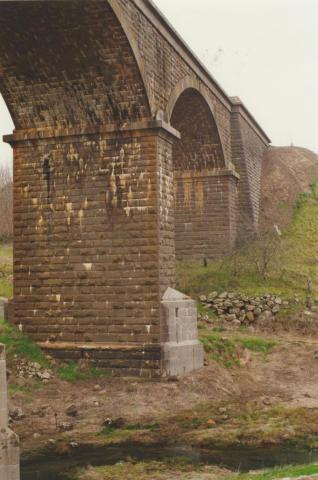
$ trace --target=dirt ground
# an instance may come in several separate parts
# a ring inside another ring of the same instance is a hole
[[[120,426],[136,424],[145,425],[159,424],[162,428],[160,434],[141,426],[139,432],[130,432],[141,442],[155,442],[165,437],[191,434],[192,419],[212,415],[216,415],[215,427],[222,438],[222,429],[237,425],[237,416],[248,408],[259,411],[271,409],[278,405],[282,408],[306,409],[310,412],[318,410],[318,337],[305,338],[285,335],[279,338],[275,337],[277,345],[272,352],[265,356],[244,351],[243,366],[228,369],[212,361],[202,369],[183,378],[158,382],[140,381],[133,379],[119,379],[104,377],[71,383],[53,377],[46,385],[34,385],[34,380],[16,378],[13,371],[10,377],[10,383],[22,386],[23,390],[14,392],[10,400],[10,412],[20,408],[20,418],[13,420],[13,427],[20,437],[23,451],[29,451],[53,443],[54,439],[63,439],[67,442],[98,442],[102,437],[97,435],[108,425],[108,419],[119,422]],[[65,410],[73,404],[76,408],[76,416],[68,416]],[[223,406],[227,407],[225,422],[219,420],[218,410],[225,412]],[[313,431],[312,425],[308,425],[308,432],[318,434],[318,423]],[[186,433],[184,427],[184,420],[191,418]],[[112,441],[125,440],[125,437],[115,437],[109,436]],[[308,423],[316,422],[316,417],[308,417]],[[306,424],[302,428],[302,434],[306,434]]]

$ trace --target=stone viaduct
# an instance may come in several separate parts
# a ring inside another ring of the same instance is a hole
[[[25,331],[51,351],[66,358],[90,357],[116,374],[150,376],[187,371],[202,364],[202,353],[197,340],[192,301],[167,289],[175,284],[175,258],[200,261],[228,253],[239,236],[246,236],[257,230],[259,205],[261,160],[270,140],[239,99],[229,98],[150,0],[114,0],[16,1],[0,1],[0,89],[16,126],[13,134],[4,138],[14,149],[14,322],[22,325]]]

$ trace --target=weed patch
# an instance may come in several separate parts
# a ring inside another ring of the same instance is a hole
[[[43,367],[47,367],[48,363],[41,349],[31,339],[27,337],[15,327],[10,325],[6,324],[3,319],[0,319],[0,343],[6,344],[6,351],[8,358],[15,356],[26,359],[26,360],[39,363]]]
[[[229,476],[224,480],[270,480],[284,478],[296,478],[302,476],[309,475],[313,475],[318,473],[318,464],[310,464],[312,465],[296,466],[292,466],[280,468],[276,468],[258,473],[249,474],[251,473],[237,475],[239,476],[233,475]]]
[[[72,383],[82,380],[86,380],[88,379],[101,377],[106,375],[105,371],[102,370],[95,367],[90,367],[88,366],[83,369],[79,364],[74,362],[71,362],[64,366],[57,369],[57,374],[61,379],[66,381]]]
[[[253,352],[257,353],[270,354],[273,349],[276,345],[276,342],[272,341],[269,341],[258,337],[252,338],[244,338],[240,337],[235,340],[240,343],[243,347]]]
[[[209,358],[223,365],[227,368],[231,368],[235,366],[239,366],[239,357],[236,344],[231,340],[222,337],[216,333],[211,334],[207,334],[201,337],[200,339]]]

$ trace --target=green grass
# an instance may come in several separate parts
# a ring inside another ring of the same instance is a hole
[[[36,343],[19,331],[16,327],[6,324],[3,319],[0,319],[0,343],[6,344],[6,352],[9,359],[16,355],[17,356],[32,362],[38,362],[41,366],[46,367],[48,366],[48,362],[45,357],[42,351]]]
[[[145,462],[136,462],[130,461],[120,462],[115,465],[110,466],[90,467],[78,470],[69,477],[73,480],[120,480],[124,479],[131,480],[167,480],[173,478],[183,478],[187,479],[194,478],[199,479],[202,473],[202,478],[208,478],[222,480],[271,480],[289,477],[294,478],[307,475],[313,475],[318,473],[318,465],[314,464],[299,466],[290,466],[257,472],[241,474],[235,473],[230,473],[212,466],[194,465],[190,463],[188,458],[183,459],[181,458],[174,461],[167,460],[160,462],[151,461]]]
[[[80,380],[84,380],[96,378],[103,376],[107,376],[107,372],[92,366],[86,366],[83,370],[80,365],[74,362],[71,362],[66,365],[56,369],[51,366],[45,355],[38,345],[32,340],[21,332],[14,326],[8,325],[4,320],[0,318],[0,343],[6,344],[6,352],[8,360],[9,360],[16,356],[22,359],[32,362],[36,362],[44,368],[49,368],[56,372],[57,376],[63,380],[73,383]],[[22,389],[17,385],[12,384],[10,387],[12,393],[15,393]]]
[[[13,292],[12,279],[11,281],[12,271],[12,244],[4,244],[0,242],[0,297],[4,297],[8,298],[12,297]]]
[[[231,368],[235,366],[239,366],[239,357],[237,347],[234,341],[229,339],[224,338],[216,333],[208,333],[210,334],[205,334],[200,337],[200,340],[204,347],[204,349],[209,358],[223,365],[227,368]]]
[[[10,280],[4,279],[0,279],[0,297],[11,298],[13,294],[13,290],[12,283]]]
[[[193,478],[199,479],[201,472],[205,479],[205,474],[209,473],[214,475],[208,477],[214,480],[224,478],[225,471],[217,467],[209,466],[193,466],[191,460],[186,457],[179,457],[173,460],[157,461],[151,461],[137,462],[128,459],[111,466],[89,467],[79,469],[68,477],[73,480],[161,480],[182,479],[189,480]]]
[[[262,338],[255,337],[251,338],[246,338],[240,337],[235,340],[237,341],[245,348],[253,352],[258,353],[268,354],[272,352],[273,348],[276,346],[276,342],[272,341],[269,341]]]
[[[276,344],[276,342],[258,337],[251,337],[237,336],[233,338],[226,338],[216,331],[206,330],[200,329],[200,340],[208,357],[209,358],[228,368],[232,368],[240,365],[240,353],[242,347],[255,353],[259,353],[265,356],[271,353]]]
[[[271,480],[289,477],[292,478],[296,478],[301,476],[318,474],[318,464],[309,464],[311,465],[296,466],[292,466],[280,468],[276,468],[258,473],[249,474],[233,475],[225,478],[225,480]]]
[[[129,424],[124,426],[118,427],[115,425],[106,425],[99,434],[99,435],[106,436],[110,436],[114,434],[120,432],[118,433],[124,434],[130,432],[138,431],[147,430],[150,432],[156,432],[161,429],[160,428],[160,424],[156,423],[151,423],[153,424]]]
[[[57,369],[57,373],[60,378],[68,382],[73,383],[81,380],[85,380],[93,378],[97,378],[102,376],[106,376],[106,372],[102,370],[95,367],[91,367],[89,366],[82,369],[80,365],[75,362],[71,362],[66,365]]]
[[[259,272],[257,265],[264,255],[265,241],[263,237],[256,241],[242,247],[223,259],[218,259],[210,262],[206,268],[198,262],[177,262],[177,288],[196,299],[203,294],[207,295],[213,291],[235,291],[249,295],[256,295],[271,293],[286,298],[292,298],[296,293],[301,299],[307,295],[307,278],[311,278],[314,288],[314,295],[318,295],[318,181],[312,185],[310,192],[300,195],[294,210],[292,222],[283,232],[282,237],[277,238],[277,244],[273,252],[269,266],[264,275]]]

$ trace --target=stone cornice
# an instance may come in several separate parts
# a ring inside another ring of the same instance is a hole
[[[64,128],[57,128],[51,127],[39,129],[34,129],[16,130],[10,135],[3,136],[3,141],[12,145],[23,142],[37,140],[61,139],[69,137],[78,137],[82,136],[86,137],[91,136],[112,134],[131,133],[131,134],[142,131],[149,132],[157,130],[162,131],[172,137],[180,139],[180,133],[169,124],[162,120],[144,120],[144,121],[132,123],[126,125],[120,126],[113,124],[97,126],[88,126],[82,125]]]

